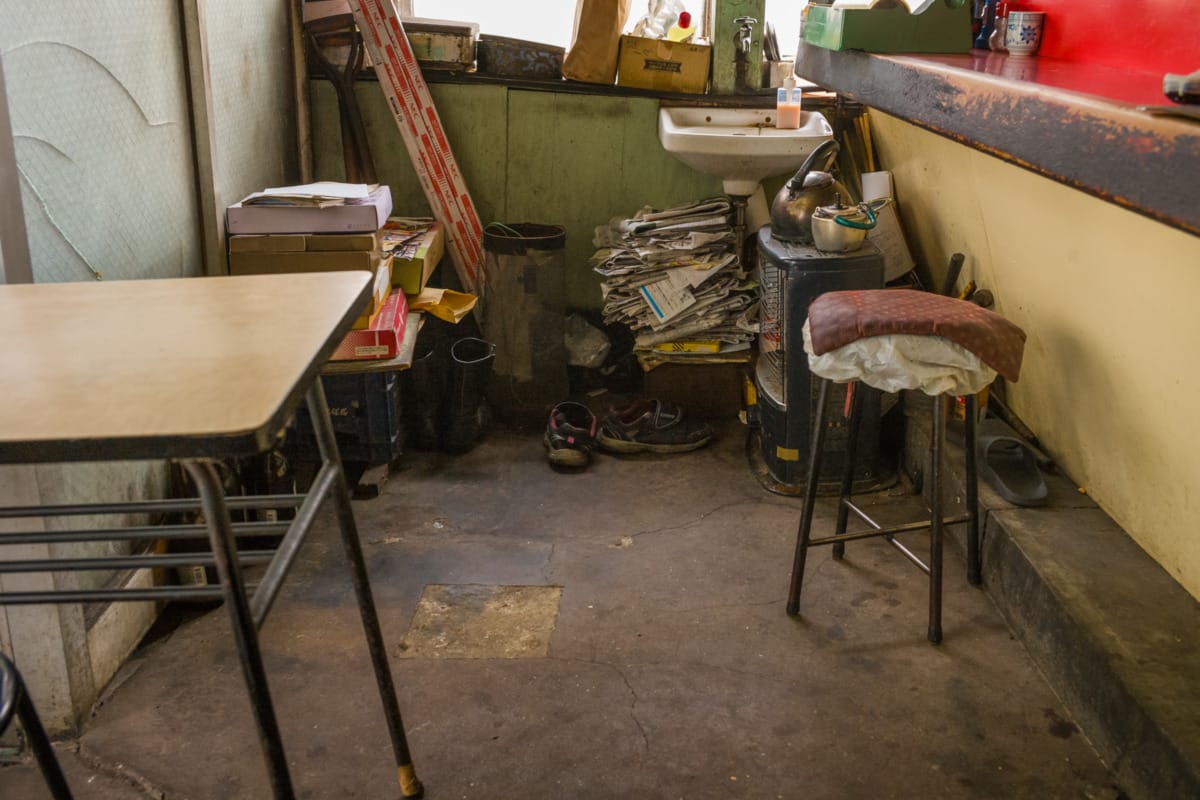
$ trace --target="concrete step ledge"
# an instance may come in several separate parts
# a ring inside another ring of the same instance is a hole
[[[1102,510],[1063,476],[1045,475],[1051,495],[1043,508],[1021,508],[1007,503],[982,480],[979,491],[983,525],[983,585],[1081,729],[1113,771],[1121,788],[1134,800],[1200,797],[1200,605]],[[906,440],[906,468],[927,475],[929,421],[926,414],[909,416]],[[961,446],[947,443],[952,497],[961,504],[963,463]],[[965,553],[965,526],[956,526],[952,533]]]

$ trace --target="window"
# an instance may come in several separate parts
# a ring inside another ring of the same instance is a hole
[[[413,14],[419,17],[479,23],[481,33],[534,41],[569,48],[575,19],[575,4],[569,0],[503,0],[412,0]],[[798,0],[766,0],[766,17],[775,29],[781,53],[787,57],[794,53],[799,37],[801,10],[805,3]],[[647,0],[632,0],[629,28],[646,12]],[[690,0],[687,5],[696,7],[694,13],[699,13],[704,5],[703,0]]]

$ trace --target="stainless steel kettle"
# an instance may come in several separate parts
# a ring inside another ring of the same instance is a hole
[[[847,189],[828,171],[841,148],[836,141],[831,139],[822,143],[812,151],[799,170],[782,188],[773,200],[770,215],[770,228],[772,236],[780,241],[804,244],[813,244],[812,227],[812,216],[818,207],[834,203],[836,198],[848,196]]]

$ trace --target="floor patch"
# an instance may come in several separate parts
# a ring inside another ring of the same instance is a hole
[[[562,590],[560,586],[465,585],[426,585],[409,629],[399,647],[399,656],[405,658],[539,658],[548,655],[549,642],[556,621]]]

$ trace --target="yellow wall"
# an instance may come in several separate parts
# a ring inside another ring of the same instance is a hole
[[[901,214],[915,253],[940,282],[951,252],[967,254],[960,285],[971,279],[995,293],[998,311],[1024,328],[1028,335],[1021,381],[1010,388],[1010,403],[1066,472],[1192,595],[1200,599],[1200,536],[1195,515],[1200,509],[1200,359],[1195,350],[1200,341],[1200,237],[1189,235],[880,113],[872,112],[871,119],[881,167],[892,171]]]

